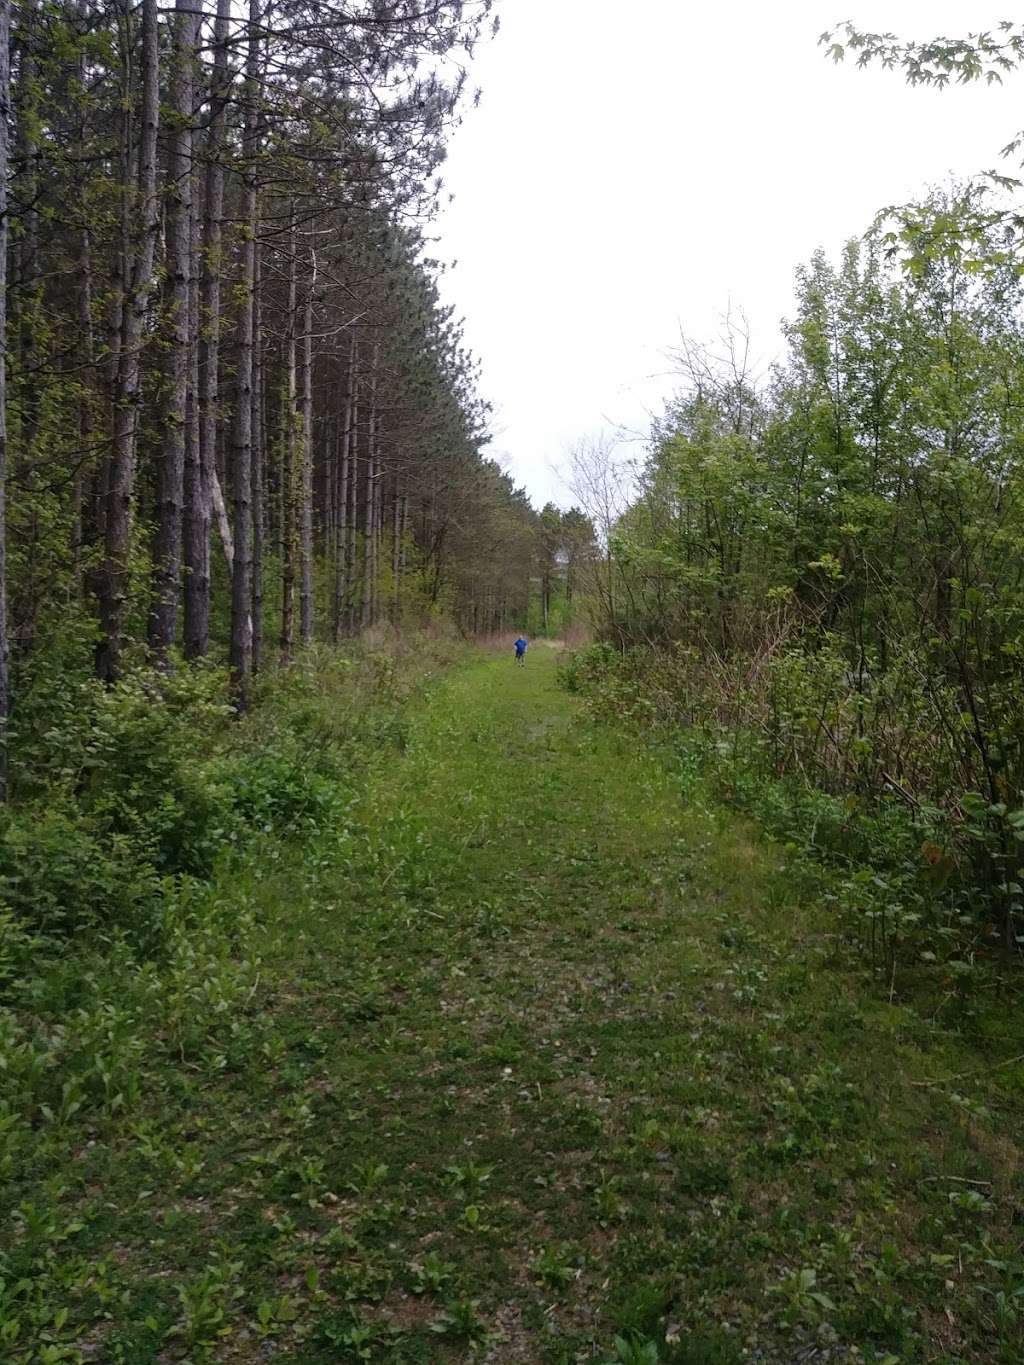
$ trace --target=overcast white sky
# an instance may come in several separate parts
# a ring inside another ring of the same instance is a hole
[[[574,439],[607,423],[641,427],[673,385],[663,353],[683,331],[696,339],[714,340],[729,300],[746,311],[759,355],[768,361],[780,350],[779,320],[791,310],[793,269],[820,245],[833,254],[886,204],[907,201],[930,185],[997,166],[999,151],[1024,124],[1024,77],[1011,76],[1002,88],[909,89],[899,74],[832,66],[816,43],[821,31],[847,15],[863,26],[921,38],[990,26],[1017,8],[981,0],[702,0],[498,0],[503,24],[498,37],[480,49],[471,74],[484,96],[453,137],[445,178],[456,199],[440,221],[439,255],[458,262],[444,289],[466,319],[467,340],[483,363],[483,392],[495,405],[495,438],[490,450],[538,502],[571,500],[551,469]]]

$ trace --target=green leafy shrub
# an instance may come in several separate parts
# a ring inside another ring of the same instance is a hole
[[[125,834],[100,829],[85,813],[72,809],[31,809],[27,811],[15,809],[0,813],[0,891],[6,904],[25,924],[49,934],[70,935],[100,924],[139,929],[138,917],[159,893],[161,876],[137,843]]]
[[[231,793],[208,759],[229,718],[223,676],[213,670],[183,669],[169,678],[138,670],[115,689],[106,690],[87,677],[68,675],[47,687],[43,679],[33,680],[15,717],[11,737],[13,802],[0,813],[0,897],[21,921],[48,934],[68,936],[99,928],[123,930],[147,950],[159,939],[159,923],[179,881],[209,877],[234,821]]]
[[[303,837],[343,821],[350,775],[374,752],[406,742],[401,706],[437,663],[451,654],[450,641],[417,648],[394,642],[344,652],[310,649],[291,667],[263,678],[254,710],[239,724],[229,704],[226,673],[211,667],[181,667],[168,676],[139,667],[113,689],[102,688],[80,665],[48,677],[45,655],[22,678],[11,737],[13,801],[0,811],[0,908],[24,931],[61,939],[116,931],[144,956],[159,953],[170,922],[192,914],[197,902],[190,887],[210,881],[220,861],[254,837]]]

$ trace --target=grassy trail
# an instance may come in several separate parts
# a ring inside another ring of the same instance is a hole
[[[84,1161],[75,1195],[92,1210],[75,1244],[99,1270],[80,1295],[97,1304],[96,1275],[107,1285],[87,1358],[139,1364],[151,1361],[671,1361],[711,1365],[749,1360],[1010,1361],[1022,1358],[1011,1302],[1015,1269],[985,1266],[1010,1246],[1016,1152],[995,1121],[928,1081],[978,1064],[959,1044],[871,992],[843,962],[828,923],[796,905],[782,860],[654,755],[584,721],[557,685],[553,653],[538,645],[523,670],[488,655],[437,685],[353,804],[348,825],[258,890],[275,918],[250,1018],[219,1064],[154,1107],[150,1118]]]

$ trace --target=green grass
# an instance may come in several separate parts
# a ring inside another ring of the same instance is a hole
[[[165,1053],[144,1089],[98,1115],[38,1114],[39,1160],[18,1169],[5,1228],[0,1354],[21,1361],[198,1362],[657,1361],[712,1365],[808,1359],[943,1362],[1021,1360],[1024,1290],[1018,1145],[1024,1066],[991,1066],[1010,1053],[1012,1026],[987,1052],[880,994],[846,954],[827,912],[796,900],[783,858],[654,752],[585,720],[557,685],[553,652],[538,645],[521,671],[505,657],[478,656],[414,703],[352,795],[344,820],[299,847],[270,846],[229,890],[248,917],[231,961],[245,988],[194,1006],[198,1027]]]

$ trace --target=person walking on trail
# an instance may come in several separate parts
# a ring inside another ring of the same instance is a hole
[[[525,665],[525,656],[528,646],[528,641],[520,635],[514,642],[516,664]]]

